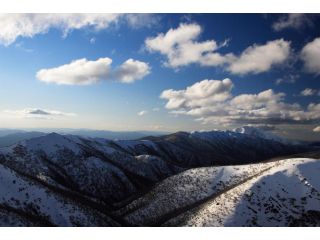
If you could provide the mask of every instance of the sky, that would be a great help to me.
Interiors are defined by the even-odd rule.
[[[166,132],[223,129],[230,129],[244,125],[250,125],[273,131],[283,136],[294,139],[319,140],[320,134],[320,17],[313,14],[0,14],[0,128],[82,128],[121,131],[149,130]]]

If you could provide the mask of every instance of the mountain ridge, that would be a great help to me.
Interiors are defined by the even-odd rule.
[[[23,185],[27,189],[35,189],[30,187],[35,184],[40,189],[47,189],[50,199],[58,197],[76,205],[81,215],[81,219],[89,219],[94,216],[99,216],[93,224],[106,226],[113,225],[139,225],[139,222],[133,222],[123,216],[123,210],[138,199],[149,194],[166,180],[197,169],[203,167],[228,169],[227,165],[244,164],[254,164],[271,158],[319,149],[311,146],[286,144],[255,136],[229,131],[212,131],[210,132],[182,132],[156,137],[148,137],[137,140],[111,140],[100,138],[93,138],[53,133],[22,141],[8,147],[0,148],[0,167],[6,168],[24,178]],[[45,204],[48,198],[41,194],[39,206],[48,221],[54,225],[64,225],[60,220],[56,222],[50,218],[54,217]],[[63,218],[66,225],[76,225],[75,219],[80,217],[72,211],[67,211]],[[15,206],[13,202],[9,206],[30,215],[35,214],[20,206]],[[87,220],[83,220],[84,225],[89,224]],[[15,193],[7,192],[8,196]],[[2,211],[12,211],[8,208]],[[23,198],[19,202],[27,201]],[[87,207],[92,210],[87,212]],[[262,163],[267,165],[272,163]]]

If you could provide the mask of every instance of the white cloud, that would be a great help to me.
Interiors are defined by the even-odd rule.
[[[320,90],[308,88],[304,89],[303,91],[301,91],[300,95],[303,96],[307,96],[320,95]]]
[[[165,34],[161,33],[153,38],[147,38],[145,42],[146,47],[149,51],[154,52],[159,52],[167,57],[166,65],[174,68],[176,67],[185,66],[192,63],[198,63],[205,53],[212,52],[218,48],[217,43],[213,40],[201,42],[196,41],[202,31],[201,27],[197,24],[180,24],[179,28],[167,30],[169,31]]]
[[[112,70],[111,67],[112,60],[109,58],[100,58],[94,61],[90,61],[84,58],[82,59],[75,60],[68,64],[63,65],[58,67],[47,69],[43,69],[39,70],[36,74],[37,79],[44,82],[49,83],[61,84],[68,85],[87,85],[95,83],[99,81],[106,80],[111,80],[118,81],[126,83],[133,82],[142,78],[150,73],[150,66],[146,63],[131,59],[129,59],[121,65],[116,70]]]
[[[28,48],[25,47],[23,43],[24,42],[19,42],[14,45],[16,49],[22,50],[23,51],[27,53],[33,53],[34,51],[34,49]]]
[[[287,28],[298,29],[306,25],[312,25],[312,22],[310,18],[308,16],[310,15],[299,13],[290,13],[292,14],[287,14],[279,18],[272,26],[272,27],[275,31],[279,31],[283,30]]]
[[[119,80],[121,82],[127,83],[131,83],[137,80],[141,79],[150,73],[150,67],[147,63],[136,60],[130,59],[129,59],[123,63],[115,72],[115,79]]]
[[[300,76],[299,74],[288,74],[281,78],[278,78],[276,81],[276,85],[279,85],[284,83],[291,84],[295,83],[298,78],[299,80]]]
[[[42,69],[36,73],[36,77],[41,81],[48,83],[52,83],[70,85],[86,85],[94,83],[102,79],[107,79],[110,74],[110,66],[113,61],[109,58],[101,58],[95,61],[89,61],[84,58],[77,60],[71,62],[71,63],[60,66],[55,68],[47,69]]]
[[[154,26],[158,24],[161,18],[161,16],[159,15],[147,13],[141,13],[139,14],[125,14],[124,17],[130,27],[135,28],[145,27],[149,28]]]
[[[155,124],[157,125],[151,125],[151,128],[157,130],[164,129],[164,126],[159,124]]]
[[[68,33],[73,30],[87,28],[91,28],[96,31],[108,28],[110,25],[114,25],[120,23],[126,23],[131,27],[135,28],[152,26],[159,21],[158,15],[150,14],[121,14],[99,13],[62,13],[50,14],[46,13],[44,14],[17,13],[13,14],[0,14],[0,44],[7,46],[13,43],[18,37],[26,37],[31,38],[38,34],[46,34],[50,29],[54,28],[62,31],[63,36],[67,36]]]
[[[166,108],[170,109],[174,109],[197,108],[203,105],[210,105],[215,103],[222,102],[231,97],[230,92],[233,87],[233,84],[230,79],[225,79],[221,81],[217,80],[204,80],[196,83],[188,87],[184,90],[178,90],[178,91],[171,89],[163,91],[160,97],[168,100],[167,105],[166,103]]]
[[[64,14],[0,14],[0,43],[7,46],[11,44],[19,37],[28,37],[30,38],[38,34],[43,34],[48,32],[52,28],[56,28],[61,30],[65,36],[67,34],[72,30],[75,29],[80,29],[86,27],[91,27],[97,30],[103,29],[108,27],[112,23],[117,21],[120,15],[118,14]]]
[[[318,126],[314,128],[313,131],[314,132],[320,132],[320,126]]]
[[[227,68],[231,73],[236,74],[243,74],[252,73],[256,74],[270,70],[272,66],[283,63],[289,56],[290,52],[290,42],[286,41],[282,39],[277,39],[279,40],[270,41],[263,45],[254,45],[247,48],[240,56],[235,58],[230,61],[230,65]]]
[[[232,53],[222,54],[216,52],[222,47],[228,46],[228,40],[219,45],[215,40],[197,41],[202,31],[201,25],[195,24],[180,24],[178,28],[174,29],[169,29],[165,34],[161,33],[154,37],[145,39],[145,47],[151,52],[158,52],[166,57],[165,65],[169,67],[176,68],[195,63],[199,64],[202,66],[221,66],[226,68],[226,70],[234,74],[243,74],[252,73],[256,74],[270,70],[274,65],[281,64],[289,57],[290,51],[290,42],[280,39],[268,42],[264,45],[260,45],[254,44],[243,51],[243,53],[238,56]]]
[[[138,116],[143,116],[147,114],[149,112],[145,110],[141,110],[143,111],[138,112]]]
[[[27,118],[35,118],[48,119],[52,119],[52,117],[68,117],[75,116],[75,114],[73,113],[69,113],[55,110],[51,110],[35,108],[24,108],[26,109],[16,110],[9,110],[3,111],[7,114],[18,117]]]
[[[89,41],[90,41],[90,44],[95,44],[96,40],[93,36]]]
[[[301,52],[301,58],[304,62],[304,66],[306,71],[310,73],[315,73],[313,74],[319,75],[320,73],[320,38],[317,38],[310,42],[304,46]]]
[[[163,91],[160,97],[167,100],[166,108],[176,115],[189,115],[204,123],[210,123],[226,125],[235,124],[270,124],[293,123],[308,123],[320,120],[320,104],[316,104],[312,103],[308,105],[307,109],[303,109],[300,105],[295,103],[289,104],[284,101],[285,93],[276,93],[271,89],[255,94],[241,94],[233,97],[231,93],[233,84],[229,78],[223,80],[204,80],[182,90],[173,90],[171,89]]]

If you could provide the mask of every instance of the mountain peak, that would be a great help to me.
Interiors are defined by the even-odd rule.
[[[249,126],[241,126],[243,127],[236,128],[232,130],[234,132],[249,135],[254,137],[258,137],[262,138],[279,142],[284,143],[288,143],[288,141],[274,134],[270,131],[267,131],[257,127]]]

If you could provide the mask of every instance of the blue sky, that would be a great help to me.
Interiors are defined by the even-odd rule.
[[[1,128],[81,128],[119,130],[156,130],[163,131],[225,129],[248,124],[259,126],[267,126],[288,137],[296,138],[315,139],[319,138],[320,112],[320,53],[320,38],[319,19],[317,15],[257,14],[202,14],[96,15],[36,15],[0,15],[0,27],[5,30],[0,33],[0,114]]]

